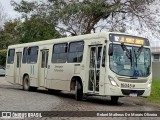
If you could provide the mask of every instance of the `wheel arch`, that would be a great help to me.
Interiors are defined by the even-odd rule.
[[[76,82],[77,81],[81,84],[82,88],[83,91],[83,85],[82,80],[80,76],[74,76],[71,78],[70,87],[70,91],[73,90],[75,90]]]
[[[29,74],[28,73],[24,73],[23,75],[23,79],[22,82],[24,82],[24,77],[27,76],[29,77]]]

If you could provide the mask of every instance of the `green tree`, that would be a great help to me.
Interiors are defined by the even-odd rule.
[[[47,23],[53,24],[60,32],[65,33],[69,33],[72,35],[85,34],[93,32],[97,29],[101,29],[105,28],[109,31],[125,31],[126,28],[128,28],[127,24],[133,21],[137,21],[134,27],[137,26],[141,31],[146,29],[147,28],[156,31],[160,30],[159,29],[159,22],[156,18],[154,13],[158,14],[158,11],[152,11],[149,6],[156,2],[156,0],[81,0],[82,2],[73,1],[67,0],[48,0],[48,1],[43,3],[43,2],[38,3],[36,2],[27,2],[23,0],[18,5],[16,2],[12,2],[13,7],[14,5],[15,10],[21,13],[27,18],[33,15],[37,15],[43,18],[47,21]],[[101,25],[100,26],[100,22],[102,22],[105,24]],[[31,7],[26,7],[29,5]]]
[[[1,4],[0,2],[0,31],[2,28],[4,23],[7,19],[7,15],[4,10],[2,5]]]
[[[22,43],[33,42],[38,41],[51,39],[56,38],[62,37],[60,33],[56,30],[54,25],[49,23],[44,19],[46,18],[41,17],[38,12],[38,3],[36,2],[28,2],[23,0],[19,3],[21,4],[17,4],[16,2],[12,1],[11,4],[15,7],[14,9],[22,14],[22,21],[24,21],[19,27],[18,25],[19,37],[19,42]],[[37,9],[37,11],[34,10]]]
[[[4,66],[5,68],[6,62],[7,50],[5,48],[4,50],[0,50],[0,65]]]
[[[6,22],[5,22],[3,27],[4,28],[0,30],[0,49],[6,49],[9,45],[14,44],[20,43],[19,42],[18,36],[19,34],[19,30],[18,32],[17,28],[21,22],[19,21],[21,20],[11,20]]]
[[[32,16],[31,18],[27,19],[18,27],[19,35],[19,39],[21,43],[33,42],[37,41],[46,40],[50,39],[62,37],[61,36],[56,30],[54,26],[47,23],[44,19],[36,17],[37,16]]]

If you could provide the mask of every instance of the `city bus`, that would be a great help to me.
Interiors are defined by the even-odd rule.
[[[151,88],[152,77],[151,62],[151,53],[149,40],[145,38],[131,35],[123,33],[105,32],[100,33],[96,33],[76,36],[72,36],[64,38],[54,39],[35,42],[13,45],[9,46],[8,49],[6,64],[6,75],[5,77],[7,81],[13,84],[17,84],[23,86],[23,89],[27,91],[30,90],[35,90],[38,88],[43,88],[49,91],[70,91],[75,93],[75,100],[82,100],[84,96],[111,96],[111,102],[116,103],[120,97],[129,96],[150,96]]]

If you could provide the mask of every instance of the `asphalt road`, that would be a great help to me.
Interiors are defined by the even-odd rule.
[[[110,102],[110,98],[109,97],[103,98],[105,97],[88,97],[88,99],[83,101],[76,101],[74,98],[74,94],[72,93],[66,92],[62,92],[55,94],[50,94],[45,90],[38,90],[37,92],[33,92],[23,91],[21,86],[18,86],[10,84],[5,81],[4,77],[0,77],[0,111],[160,111],[160,106],[156,105],[149,104],[143,99],[131,97],[126,97],[120,98],[118,104],[113,106]],[[51,119],[68,120],[73,119],[78,120],[82,119],[87,120],[97,120],[96,116],[91,118],[86,117],[80,118],[74,118],[76,117],[69,118],[63,117],[59,118],[53,117],[55,118],[42,118],[40,119],[45,119],[53,120]],[[160,118],[148,117],[119,117],[118,119],[121,120],[131,120],[129,119],[138,120],[147,120],[145,119],[152,120],[158,119]],[[99,119],[116,119],[118,118],[112,117],[114,118],[105,117],[97,118]]]

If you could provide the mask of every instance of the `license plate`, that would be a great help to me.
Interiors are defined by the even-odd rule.
[[[130,93],[129,96],[136,97],[137,97],[137,93]]]
[[[135,86],[135,84],[123,83],[121,83],[121,87],[124,88],[134,88]]]

